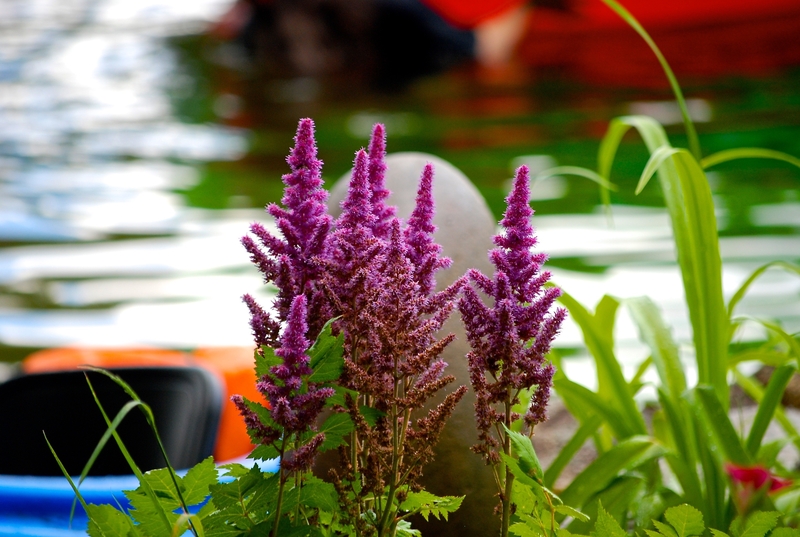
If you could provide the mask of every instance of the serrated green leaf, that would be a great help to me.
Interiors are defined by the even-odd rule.
[[[650,537],[665,537],[659,532],[652,530],[648,529],[644,529],[645,533]]]
[[[260,444],[246,457],[253,460],[259,460],[268,461],[276,458],[280,455],[276,447],[272,445]]]
[[[149,471],[143,474],[144,479],[155,494],[158,499],[160,504],[167,510],[173,510],[180,507],[180,503],[169,470],[164,468]],[[141,484],[135,491],[124,491],[133,506],[137,509],[141,508],[143,502],[149,502],[151,498],[144,492],[144,488]],[[178,484],[182,487],[181,478],[178,477]]]
[[[337,447],[345,442],[344,437],[354,430],[354,425],[349,415],[344,413],[334,413],[327,417],[319,428],[319,432],[325,434],[325,439],[319,449],[322,452],[332,449]]]
[[[712,528],[711,527],[710,531],[713,537],[730,537],[728,533]]]
[[[530,438],[520,433],[513,431],[504,426],[504,428],[509,437],[510,441],[519,462],[520,469],[534,479],[541,485],[543,485],[543,472],[541,465]]]
[[[247,474],[227,483],[221,483],[209,486],[213,502],[220,511],[228,510],[242,514],[246,514],[245,504],[245,500],[264,479],[258,467],[254,466]]]
[[[509,528],[509,532],[520,537],[541,537],[542,535],[541,530],[534,530],[530,525],[523,522],[517,522],[510,525]]]
[[[277,494],[279,487],[279,481],[280,475],[276,473],[267,477],[258,470],[261,479],[255,482],[253,487],[248,491],[247,510],[251,513],[265,513],[274,511],[277,504]],[[297,504],[299,495],[297,489],[286,491],[282,508],[283,512],[294,508]]]
[[[535,495],[543,502],[545,501],[542,490],[542,485],[538,482],[521,468],[518,460],[504,453],[500,453],[503,461],[514,476],[518,480],[523,484],[530,488]]]
[[[626,532],[621,528],[619,524],[600,504],[598,507],[598,514],[594,532],[597,537],[627,537]]]
[[[254,357],[256,380],[270,373],[270,368],[274,366],[280,365],[282,361],[281,357],[277,356],[272,348],[265,345],[261,347],[263,354],[256,352]]]
[[[590,517],[584,513],[567,505],[562,505],[554,506],[554,510],[558,513],[575,518],[576,520],[580,520],[584,522],[589,522]]]
[[[204,501],[209,494],[209,486],[218,483],[218,472],[212,456],[208,457],[190,469],[182,479],[184,499],[188,505],[198,504]]]
[[[396,537],[423,537],[420,531],[412,528],[410,522],[406,520],[402,520],[397,524],[396,533]]]
[[[337,319],[331,319],[326,323],[318,337],[308,352],[310,360],[309,364],[313,372],[308,378],[308,382],[319,383],[337,380],[341,375],[344,365],[343,350],[344,334],[340,333],[337,337],[332,335],[332,324]]]
[[[683,504],[666,510],[664,515],[667,520],[673,527],[679,537],[686,537],[700,535],[704,532],[705,528],[703,517],[701,512],[697,509],[687,504]]]
[[[427,521],[431,515],[439,519],[447,520],[449,513],[455,512],[460,506],[465,496],[437,496],[427,491],[423,490],[419,492],[410,492],[404,502],[400,505],[400,509],[407,512],[418,512]]]
[[[775,529],[771,532],[770,537],[800,537],[800,528],[781,527]]]
[[[513,501],[516,506],[516,514],[527,513],[531,513],[540,508],[541,504],[541,500],[538,500],[531,487],[520,482],[520,480],[515,479],[512,484],[512,495]]]
[[[303,486],[300,495],[300,503],[306,506],[332,512],[336,512],[338,508],[338,497],[334,485],[316,478],[309,478]]]
[[[88,529],[88,534],[92,537],[118,537],[127,535],[133,528],[133,524],[130,518],[125,514],[108,504],[102,505],[89,504],[85,507],[89,518]]]
[[[776,526],[778,518],[781,515],[777,512],[768,512],[758,511],[753,513],[745,519],[738,517],[732,522],[730,529],[731,534],[735,537],[763,537]]]
[[[361,415],[362,415],[369,426],[373,427],[377,424],[377,420],[381,417],[386,416],[385,412],[383,412],[375,408],[363,405],[358,408]]]
[[[666,537],[679,537],[675,530],[666,524],[657,520],[653,520],[653,525],[658,529],[660,533]]]
[[[227,477],[234,478],[238,478],[245,475],[252,469],[239,463],[228,463],[217,467],[224,472],[222,475]]]
[[[560,537],[588,537],[588,536],[580,534],[574,534],[567,530],[567,529],[562,528],[558,528],[556,529],[557,533],[557,536]]]

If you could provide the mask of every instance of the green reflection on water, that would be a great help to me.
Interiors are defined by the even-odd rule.
[[[550,155],[558,164],[594,167],[599,140],[610,118],[627,113],[630,101],[669,101],[668,91],[605,90],[552,79],[540,79],[527,83],[489,84],[477,82],[463,72],[456,71],[422,81],[401,95],[376,95],[334,86],[323,87],[317,100],[305,103],[278,103],[270,101],[266,89],[271,81],[211,63],[218,45],[200,36],[172,41],[193,81],[195,91],[174,100],[178,115],[186,121],[207,121],[212,117],[215,95],[232,92],[243,98],[244,112],[238,122],[253,132],[250,154],[240,162],[207,164],[200,184],[185,194],[191,206],[220,208],[243,203],[258,206],[281,198],[280,176],[286,172],[285,159],[298,117],[309,116],[315,118],[320,156],[325,161],[324,176],[329,186],[349,169],[354,150],[367,143],[366,136],[357,137],[347,125],[360,118],[386,118],[389,152],[412,150],[433,153],[455,164],[475,183],[498,218],[502,215],[511,160],[521,155]],[[800,156],[800,68],[775,77],[760,79],[729,79],[710,85],[685,88],[688,97],[708,100],[712,110],[712,121],[697,124],[704,154],[735,147],[764,147]],[[797,171],[785,164],[761,161],[739,161],[715,168],[713,189],[721,206],[729,212],[720,233],[737,235],[797,233],[796,227],[785,225],[755,227],[748,214],[751,206],[792,200],[800,182]],[[664,205],[658,188],[649,188],[636,197],[633,191],[648,154],[636,136],[630,134],[621,148],[613,170],[613,179],[620,187],[611,202],[656,207]],[[600,203],[596,185],[582,179],[567,177],[564,197],[534,202],[538,214],[588,213]],[[667,127],[674,145],[686,145],[680,125]],[[392,132],[392,119],[404,118],[399,132]]]

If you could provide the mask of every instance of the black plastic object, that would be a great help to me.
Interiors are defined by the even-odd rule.
[[[79,475],[107,426],[93,398],[85,374],[89,378],[110,420],[131,398],[123,389],[98,371],[72,371],[24,375],[0,384],[0,474],[19,475],[58,476],[62,474],[46,444],[43,430],[70,475]],[[123,379],[152,410],[157,428],[173,468],[188,468],[211,454],[216,440],[223,400],[222,387],[219,380],[207,370],[191,367],[142,367],[111,370]],[[164,467],[165,462],[152,432],[140,408],[134,408],[122,421],[118,432],[131,456],[142,471]],[[122,475],[133,473],[112,437],[93,465],[90,475]]]

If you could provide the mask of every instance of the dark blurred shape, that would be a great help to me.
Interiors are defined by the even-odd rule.
[[[257,70],[267,77],[283,78],[308,77],[337,79],[350,85],[360,85],[385,91],[400,90],[419,77],[440,72],[472,58],[474,47],[474,34],[470,31],[452,26],[424,4],[414,0],[239,0],[212,30],[212,34],[222,38],[234,38],[243,45]]]
[[[58,476],[62,475],[45,441],[44,432],[67,470],[72,476],[79,475],[107,427],[86,381],[85,374],[91,379],[92,384],[110,419],[131,399],[123,389],[106,376],[96,372],[65,371],[18,376],[0,385],[0,435],[0,474],[17,475]],[[113,370],[151,407],[160,436],[171,464],[176,468],[189,468],[212,454],[217,435],[223,400],[222,388],[218,379],[205,369],[190,367],[139,367]],[[165,463],[152,431],[139,408],[134,408],[124,419],[118,429],[119,434],[137,465],[143,471],[164,467]],[[128,475],[131,470],[114,440],[110,439],[93,466],[90,475]]]
[[[667,87],[667,80],[655,56],[642,39],[616,14],[599,0],[297,0],[239,0],[213,31],[217,37],[236,37],[245,46],[258,69],[272,77],[329,77],[354,87],[355,83],[379,90],[401,90],[415,80],[473,60],[480,66],[491,68],[511,64],[517,69],[554,75],[587,83],[621,87]],[[646,0],[626,0],[622,2],[652,36],[677,74],[685,82],[702,82],[721,77],[769,75],[800,63],[800,3],[796,0],[676,0],[665,4]]]

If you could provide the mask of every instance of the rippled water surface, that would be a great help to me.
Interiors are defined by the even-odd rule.
[[[266,221],[262,205],[279,199],[286,155],[298,117],[314,116],[327,180],[332,182],[348,169],[354,150],[365,144],[373,122],[386,123],[391,151],[410,150],[432,152],[452,162],[473,180],[499,218],[513,168],[524,161],[536,171],[559,164],[593,167],[600,136],[610,118],[627,113],[648,113],[666,124],[674,145],[685,143],[668,92],[599,89],[533,76],[495,80],[462,69],[419,82],[400,95],[378,95],[326,86],[312,79],[260,79],[234,46],[202,34],[228,8],[228,1],[214,0],[124,2],[120,0],[50,1],[3,0],[0,4],[0,361],[15,362],[37,348],[69,345],[193,347],[250,344],[247,315],[238,297],[247,292],[269,300],[238,241],[252,220]],[[581,179],[556,177],[534,184],[535,223],[557,283],[589,307],[604,294],[626,297],[647,294],[657,301],[681,342],[691,340],[668,220],[656,184],[634,197],[633,189],[648,155],[633,136],[620,150],[613,179],[621,188],[613,197],[614,226],[608,226],[595,186]],[[726,294],[730,295],[755,267],[773,259],[800,261],[800,171],[780,163],[746,161],[721,167],[709,175],[719,218]],[[730,79],[711,86],[686,88],[705,152],[740,146],[768,147],[800,156],[800,70],[758,80]],[[740,307],[745,313],[779,319],[790,332],[800,330],[800,279],[776,272],[763,277]],[[631,323],[622,318],[617,328],[621,354],[632,367],[645,356]],[[568,324],[558,342],[565,349],[580,347],[578,329]],[[764,337],[755,327],[743,333],[744,340]]]

